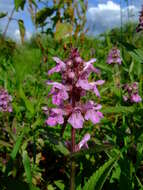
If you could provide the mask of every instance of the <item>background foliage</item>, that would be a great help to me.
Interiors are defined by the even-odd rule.
[[[0,46],[0,86],[6,88],[13,98],[12,104],[13,108],[13,112],[9,114],[0,113],[0,189],[5,190],[17,189],[44,190],[52,190],[56,189],[63,190],[69,189],[70,167],[70,160],[73,155],[76,160],[76,190],[91,190],[98,189],[111,190],[120,189],[133,190],[143,190],[143,126],[142,122],[143,118],[143,106],[142,102],[138,104],[124,103],[122,96],[122,90],[118,91],[114,84],[114,68],[110,65],[106,65],[106,59],[109,51],[115,43],[121,51],[122,57],[122,64],[119,69],[121,84],[137,81],[139,84],[139,94],[143,99],[143,33],[135,33],[136,24],[130,23],[122,26],[122,35],[120,28],[116,28],[97,37],[99,38],[86,36],[85,21],[86,3],[80,0],[80,12],[78,16],[78,6],[74,15],[73,10],[73,1],[54,1],[53,7],[46,7],[34,13],[34,9],[37,5],[34,0],[29,0],[28,2],[31,9],[31,17],[36,27],[41,27],[41,33],[35,34],[30,41],[24,42],[24,35],[25,32],[23,20],[18,20],[19,24],[22,41],[21,45],[1,35]],[[92,56],[98,59],[94,65],[102,71],[99,76],[93,74],[91,79],[98,79],[102,78],[106,81],[104,85],[100,90],[101,98],[100,102],[103,106],[102,111],[104,114],[104,118],[100,124],[94,126],[89,122],[77,136],[78,141],[86,131],[90,132],[92,137],[89,143],[89,149],[70,155],[64,144],[65,140],[70,139],[70,125],[66,130],[61,140],[60,134],[61,126],[50,127],[45,125],[45,116],[42,111],[41,107],[45,105],[51,107],[51,100],[47,97],[49,90],[45,83],[48,78],[47,71],[55,64],[51,57],[57,56],[64,60],[68,55],[71,45],[78,48],[83,58],[88,61]],[[25,1],[15,0],[15,10],[23,9]],[[47,17],[52,16],[53,23],[52,28],[44,28]],[[54,80],[60,80],[59,74],[55,74],[49,79]],[[2,13],[0,17],[7,16]],[[86,98],[91,98],[91,93]],[[92,96],[93,101],[97,98]],[[61,14],[62,10],[64,14]]]

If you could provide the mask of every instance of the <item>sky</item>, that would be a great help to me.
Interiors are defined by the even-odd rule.
[[[137,21],[138,19],[140,9],[141,11],[141,6],[143,2],[142,0],[128,0],[129,4],[130,5],[127,4],[125,0],[88,0],[87,20],[87,24],[89,29],[89,34],[92,35],[96,35],[115,27],[120,26],[121,22],[121,10],[122,12],[122,18],[124,23],[128,21],[128,19],[131,20]],[[26,38],[28,39],[31,37],[35,30],[30,17],[27,6],[26,6],[24,11],[15,12],[13,17],[17,19],[23,19],[26,29]],[[7,34],[11,37],[16,40],[20,40],[18,25],[15,19],[10,24]],[[14,0],[0,0],[0,12],[7,12],[9,16],[14,6]],[[2,32],[5,28],[6,24],[8,20],[7,18],[3,18],[5,19],[0,19],[0,29]],[[129,12],[129,17],[127,16],[128,14]]]

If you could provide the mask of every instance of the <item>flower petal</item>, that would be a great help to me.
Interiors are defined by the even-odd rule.
[[[68,121],[72,126],[74,128],[79,129],[77,128],[82,128],[83,126],[84,119],[80,111],[74,111],[69,118]]]

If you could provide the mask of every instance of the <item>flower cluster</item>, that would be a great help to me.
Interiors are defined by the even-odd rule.
[[[115,47],[113,47],[110,51],[107,58],[107,63],[109,64],[118,63],[120,66],[122,62],[120,54],[120,50]]]
[[[128,101],[132,103],[134,102],[137,103],[141,101],[142,101],[142,100],[138,93],[138,83],[136,82],[132,82],[134,83],[128,84],[123,85],[124,96],[123,97],[124,101],[127,102]]]
[[[99,110],[101,109],[101,105],[95,103],[91,100],[85,103],[82,103],[81,98],[86,95],[86,92],[89,91],[94,92],[97,97],[101,97],[97,87],[101,85],[105,82],[103,80],[93,81],[88,81],[89,76],[91,72],[97,73],[101,72],[92,65],[96,60],[94,58],[87,62],[84,61],[80,56],[77,49],[72,49],[69,57],[67,60],[63,61],[56,57],[53,58],[57,64],[55,67],[48,71],[48,76],[56,72],[60,72],[62,77],[62,81],[60,84],[59,82],[47,81],[47,84],[52,86],[49,96],[52,96],[52,103],[56,105],[56,108],[49,108],[43,107],[44,112],[48,117],[45,123],[50,126],[54,126],[58,124],[64,124],[65,118],[68,123],[75,129],[79,129],[83,128],[84,121],[89,120],[95,124],[100,122],[100,119],[103,118],[103,114]],[[90,138],[88,133],[76,147],[75,150],[77,150],[87,145],[87,142]]]
[[[139,23],[136,29],[137,32],[139,32],[143,30],[143,7],[142,5],[142,9],[140,13],[139,19]]]
[[[0,112],[12,112],[12,108],[11,104],[12,98],[5,89],[0,89]]]

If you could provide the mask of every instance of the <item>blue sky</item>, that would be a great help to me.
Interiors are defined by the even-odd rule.
[[[114,27],[119,26],[120,26],[120,0],[88,0],[87,22],[87,24],[90,30],[89,29],[89,34],[94,35],[98,34]],[[133,20],[137,20],[138,18],[139,12],[141,8],[141,3],[143,3],[143,1],[141,0],[129,0],[129,7],[127,7],[127,3],[123,0],[121,6],[122,10],[122,17],[124,22],[128,21],[127,20],[127,12],[129,11],[131,15],[129,19]],[[33,32],[34,32],[34,28],[26,5],[24,12],[23,11],[15,12],[14,17],[14,18],[19,19],[23,19],[25,24],[26,30],[26,38],[30,38]],[[14,5],[13,0],[0,0],[0,12],[8,12],[9,15]],[[18,26],[16,21],[12,21],[9,26],[8,35],[15,39],[19,40],[19,33]],[[0,30],[4,30],[5,26],[7,22],[7,18],[3,18],[5,19],[0,19]]]

